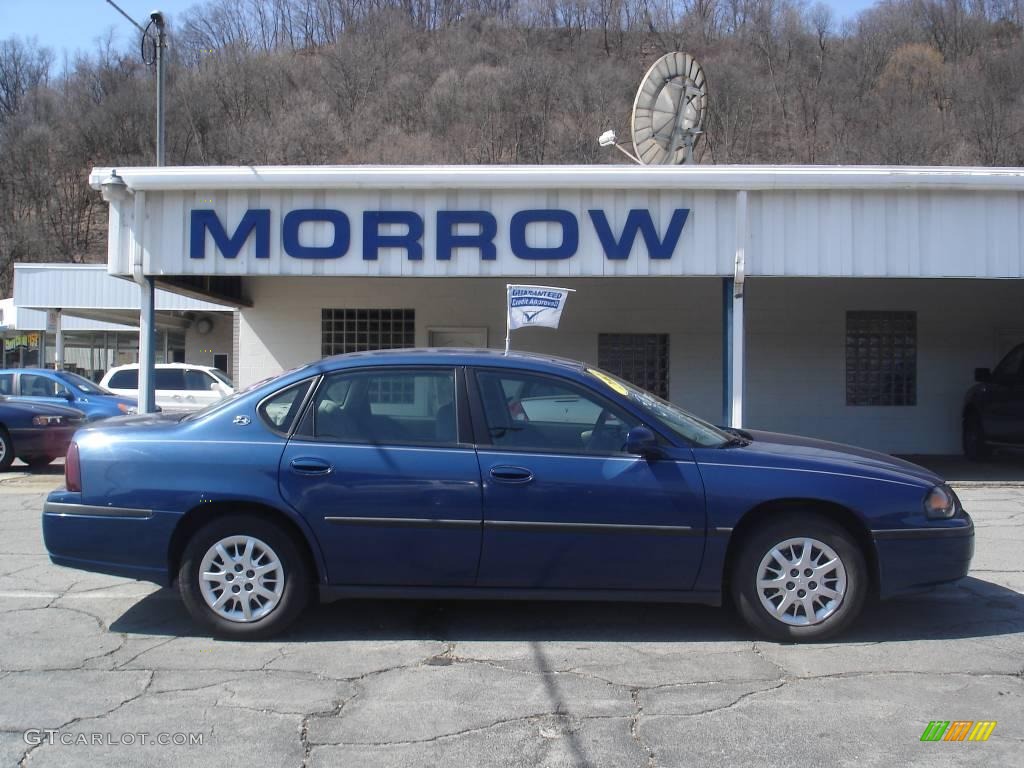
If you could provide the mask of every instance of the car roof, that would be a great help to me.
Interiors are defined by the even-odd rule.
[[[155,369],[190,369],[213,370],[212,366],[188,363],[159,363],[155,364]],[[113,367],[108,370],[111,372],[126,369],[139,369],[139,363],[132,363]]]
[[[421,365],[464,365],[524,368],[538,371],[557,372],[581,372],[586,365],[577,360],[552,355],[520,351],[511,351],[506,355],[502,350],[467,348],[408,348],[406,349],[382,350],[349,353],[325,358],[319,363],[326,370],[356,366]]]
[[[8,368],[0,370],[0,373],[6,374],[9,373],[25,373],[42,374],[57,375],[64,372],[46,368],[32,367],[28,367],[24,368]]]

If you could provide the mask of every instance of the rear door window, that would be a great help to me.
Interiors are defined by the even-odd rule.
[[[10,395],[14,394],[13,390],[14,382],[14,374],[8,373],[4,374],[0,374],[0,395]]]

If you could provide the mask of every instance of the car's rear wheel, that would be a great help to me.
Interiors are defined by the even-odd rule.
[[[964,417],[962,431],[963,453],[970,461],[977,461],[989,458],[992,452],[986,442],[986,438],[981,420],[977,413],[971,412]]]
[[[852,535],[841,526],[825,518],[811,514],[795,513],[785,515],[759,526],[742,542],[731,574],[733,599],[745,621],[757,631],[773,639],[787,641],[814,641],[833,636],[849,627],[862,610],[868,590],[868,573],[864,556]]]
[[[10,435],[5,428],[0,427],[0,471],[6,470],[12,463],[15,457],[13,444]]]
[[[186,545],[179,571],[179,590],[191,616],[216,634],[230,639],[262,639],[282,631],[298,617],[308,602],[311,586],[308,566],[295,539],[280,526],[262,517],[245,515],[231,515],[215,519],[195,533]]]

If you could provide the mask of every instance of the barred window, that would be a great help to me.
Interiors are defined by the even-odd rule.
[[[893,406],[916,406],[916,361],[917,339],[916,311],[848,311],[846,317],[846,405]]]
[[[322,357],[345,353],[386,349],[409,348],[415,346],[415,309],[335,309],[323,308],[322,313]]]
[[[659,334],[600,333],[598,339],[598,367],[607,371],[663,398],[668,399],[669,334]]]

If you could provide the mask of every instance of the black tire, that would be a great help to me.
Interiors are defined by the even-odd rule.
[[[761,524],[744,539],[734,561],[731,576],[732,597],[743,619],[759,633],[775,640],[804,642],[822,640],[840,633],[849,627],[861,612],[869,590],[869,577],[864,555],[853,536],[843,527],[820,515],[793,512],[782,514]],[[763,604],[756,583],[761,562],[773,549],[783,542],[804,537],[815,540],[831,548],[838,557],[845,571],[846,590],[830,615],[813,624],[795,625],[775,617]],[[788,587],[790,597],[802,596],[822,588],[817,581],[807,581],[807,576],[799,575],[782,583],[769,597],[779,596],[779,606]],[[799,621],[807,615],[803,608],[794,605],[790,621]],[[834,585],[835,570],[829,570],[822,580]],[[812,604],[816,614],[828,607],[825,602]],[[802,547],[787,552],[793,556],[802,551]]]
[[[0,452],[2,452],[2,456],[0,456],[0,471],[7,470],[11,465],[15,457],[15,449],[9,433],[4,427],[0,426]]]
[[[38,471],[47,467],[54,461],[56,457],[43,455],[41,456],[19,457],[30,469]]]
[[[268,638],[284,630],[297,619],[308,603],[311,592],[310,565],[302,554],[303,550],[288,531],[268,519],[255,515],[233,514],[214,519],[194,534],[185,547],[178,575],[179,591],[187,609],[193,618],[217,635],[228,639],[251,640]],[[204,600],[201,584],[201,569],[204,558],[214,545],[232,536],[251,537],[268,546],[280,562],[284,583],[277,603],[266,615],[248,622],[235,621],[221,616]]]
[[[974,412],[970,412],[963,418],[962,435],[963,454],[971,461],[979,461],[991,458],[992,450],[987,444],[983,426],[979,415]]]

